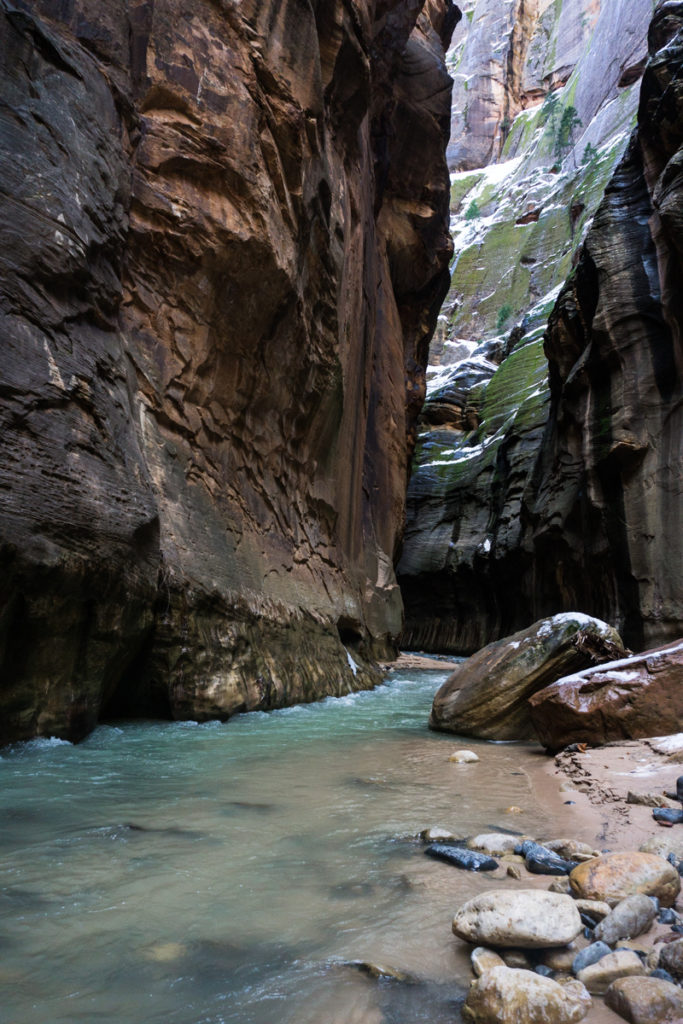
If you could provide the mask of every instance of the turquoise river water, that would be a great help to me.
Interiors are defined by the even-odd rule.
[[[0,750],[0,1021],[4,1024],[57,1024],[80,1021],[125,1024],[439,1024],[456,1021],[469,975],[464,952],[449,930],[453,913],[466,898],[491,886],[491,881],[425,857],[415,837],[426,826],[443,825],[464,836],[503,826],[539,834],[552,823],[533,797],[527,771],[538,756],[529,747],[466,742],[482,759],[472,766],[450,763],[447,756],[463,742],[426,729],[431,699],[446,672],[395,673],[376,691],[275,712],[244,715],[224,724],[128,722],[102,726],[79,746],[48,739]],[[367,960],[391,965],[419,979],[416,984],[374,979],[348,963]],[[514,821],[504,810],[513,803],[524,808]]]

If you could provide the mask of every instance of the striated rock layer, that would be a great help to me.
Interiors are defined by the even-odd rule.
[[[553,91],[539,109],[528,108],[516,118],[504,147],[515,159],[492,167],[472,193],[472,175],[454,177],[454,188],[470,205],[462,217],[462,248],[453,277],[461,293],[452,320],[474,342],[482,329],[485,341],[452,371],[444,366],[426,407],[409,496],[406,541],[399,570],[406,606],[405,644],[432,650],[469,652],[547,615],[575,608],[616,625],[629,648],[641,649],[661,644],[683,634],[683,545],[679,523],[682,496],[681,257],[683,102],[680,84],[683,47],[683,8],[677,3],[658,4],[649,30],[649,66],[636,86],[644,65],[638,43],[653,13],[650,2],[601,4],[594,43],[561,90]],[[566,178],[572,189],[549,205],[539,187],[523,194],[520,164],[528,131],[540,140],[530,155],[543,179],[553,158],[558,180]],[[598,132],[620,108],[627,115],[631,96],[640,98],[636,130],[621,162],[607,180],[601,176],[623,144],[628,118],[620,120],[609,155]],[[607,101],[590,123],[591,86],[604,81]],[[572,235],[548,229],[561,214]],[[536,232],[536,242],[516,247],[524,232]],[[500,289],[494,286],[490,265],[498,258]],[[561,260],[550,255],[556,238],[563,238]],[[497,335],[490,336],[497,306]]]
[[[444,155],[450,116],[450,83],[442,55],[459,12],[449,0],[400,0],[217,4],[204,0],[115,0],[111,3],[0,0],[1,315],[4,344],[0,380],[0,743],[40,734],[82,737],[103,713],[160,712],[197,719],[274,706],[373,684],[370,660],[390,648],[402,616],[392,564],[402,528],[405,485],[415,420],[422,400],[427,347],[448,282],[448,178]]]

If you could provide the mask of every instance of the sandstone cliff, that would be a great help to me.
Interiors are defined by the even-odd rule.
[[[0,378],[0,743],[44,733],[79,738],[105,713],[161,713],[196,719],[279,705],[373,684],[372,658],[388,650],[401,623],[401,603],[392,565],[402,528],[407,470],[429,341],[448,282],[448,178],[444,155],[450,119],[450,86],[443,54],[459,12],[449,0],[405,0],[182,4],[177,0],[0,1],[1,313],[4,347]]]
[[[675,88],[678,49],[664,37],[676,36],[679,5],[661,4],[650,31],[651,61],[641,89],[652,3],[537,4],[523,40],[524,66],[514,57],[515,35],[508,31],[504,79],[508,106],[520,96],[522,109],[500,132],[506,104],[499,105],[489,134],[493,164],[473,170],[466,134],[450,156],[465,168],[452,176],[455,246],[453,281],[433,358],[432,378],[409,493],[406,541],[399,570],[407,611],[406,645],[468,653],[547,614],[578,609],[614,623],[631,646],[660,642],[681,631],[681,542],[677,526],[681,497],[679,316],[674,282],[679,270],[675,225],[681,200],[676,190],[677,125],[682,116]],[[498,5],[496,23],[487,4],[480,0],[473,6],[472,31],[485,7],[482,29],[497,34],[508,6]],[[638,130],[623,163],[617,166],[638,116]],[[467,67],[467,36],[458,56],[459,68]],[[467,94],[480,88],[476,77],[467,76]]]

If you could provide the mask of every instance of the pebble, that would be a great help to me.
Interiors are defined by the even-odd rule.
[[[512,805],[505,809],[505,814],[519,814],[523,813],[522,808],[516,805]]]
[[[566,947],[541,951],[538,955],[538,961],[555,972],[569,973],[572,969],[573,961],[577,954],[577,946],[576,942],[572,942]]]
[[[611,911],[609,904],[599,901],[584,899],[577,899],[575,901],[580,913],[585,913],[596,920],[601,920],[607,916]]]
[[[600,855],[599,851],[594,850],[590,845],[571,839],[560,839],[549,841],[543,844],[548,849],[564,859],[574,861],[582,861],[595,858]]]
[[[595,963],[584,968],[577,974],[577,978],[581,981],[592,995],[603,995],[614,981],[620,978],[636,975],[646,975],[646,969],[635,952],[628,950],[616,951],[602,957]]]
[[[476,947],[471,954],[471,961],[474,972],[479,977],[487,970],[497,966],[506,966],[503,960],[497,953],[485,947]]]
[[[473,751],[465,750],[458,750],[451,754],[449,758],[449,762],[460,763],[477,763],[480,759]]]
[[[570,893],[569,884],[569,877],[565,875],[557,877],[551,882],[548,888],[548,891],[555,893],[566,895]]]
[[[517,880],[521,880],[522,876],[522,871],[518,864],[510,863],[507,865],[506,872],[507,876],[513,878]]]
[[[485,853],[491,856],[513,853],[520,840],[520,836],[512,835],[508,833],[487,833],[480,834],[468,840],[467,844],[470,849]]]
[[[595,963],[612,952],[610,947],[602,941],[597,941],[586,947],[574,956],[571,964],[571,968],[574,974],[578,974],[583,969]]]
[[[523,950],[515,949],[505,949],[502,954],[503,961],[507,967],[515,969],[521,969],[532,970],[532,964],[527,955]]]
[[[580,917],[573,900],[569,896],[535,889],[527,890],[489,890],[466,902],[455,915],[452,926],[454,933],[465,941],[508,948],[540,948],[566,946],[582,931]]]
[[[463,1010],[464,1018],[477,1024],[489,1024],[494,1021],[498,1024],[519,1024],[522,1020],[537,1024],[577,1024],[586,1015],[591,1004],[590,997],[583,987],[565,985],[527,970],[516,970],[505,967],[496,967],[482,975],[470,988]]]
[[[640,852],[609,853],[578,865],[570,874],[570,885],[575,897],[595,899],[615,905],[626,897],[640,892],[650,896],[656,896],[664,906],[672,906],[680,889],[681,881],[675,869],[663,858],[652,854]]]
[[[659,978],[621,978],[610,985],[605,997],[606,1004],[619,1015],[634,1024],[661,1024],[683,1015],[683,990],[667,981]]]
[[[423,830],[420,834],[420,839],[426,843],[443,842],[454,842],[459,841],[459,837],[456,836],[448,830],[440,827],[431,827]]]
[[[595,938],[603,941],[609,945],[614,945],[619,939],[636,937],[649,929],[656,917],[656,910],[653,900],[649,897],[641,893],[624,898],[594,929]]]

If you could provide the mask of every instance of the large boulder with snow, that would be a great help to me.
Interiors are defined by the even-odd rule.
[[[595,745],[613,741],[663,735],[678,732],[683,721],[683,640],[672,644],[579,672],[563,678],[532,695],[529,700],[530,717],[541,741],[552,752],[572,742],[584,742]]]
[[[622,656],[625,652],[619,634],[603,621],[578,613],[566,613],[542,620],[510,637],[489,644],[466,661],[439,689],[434,699],[430,720],[431,728],[492,740],[520,740],[536,738],[529,711],[528,698],[561,677],[584,668]]]

